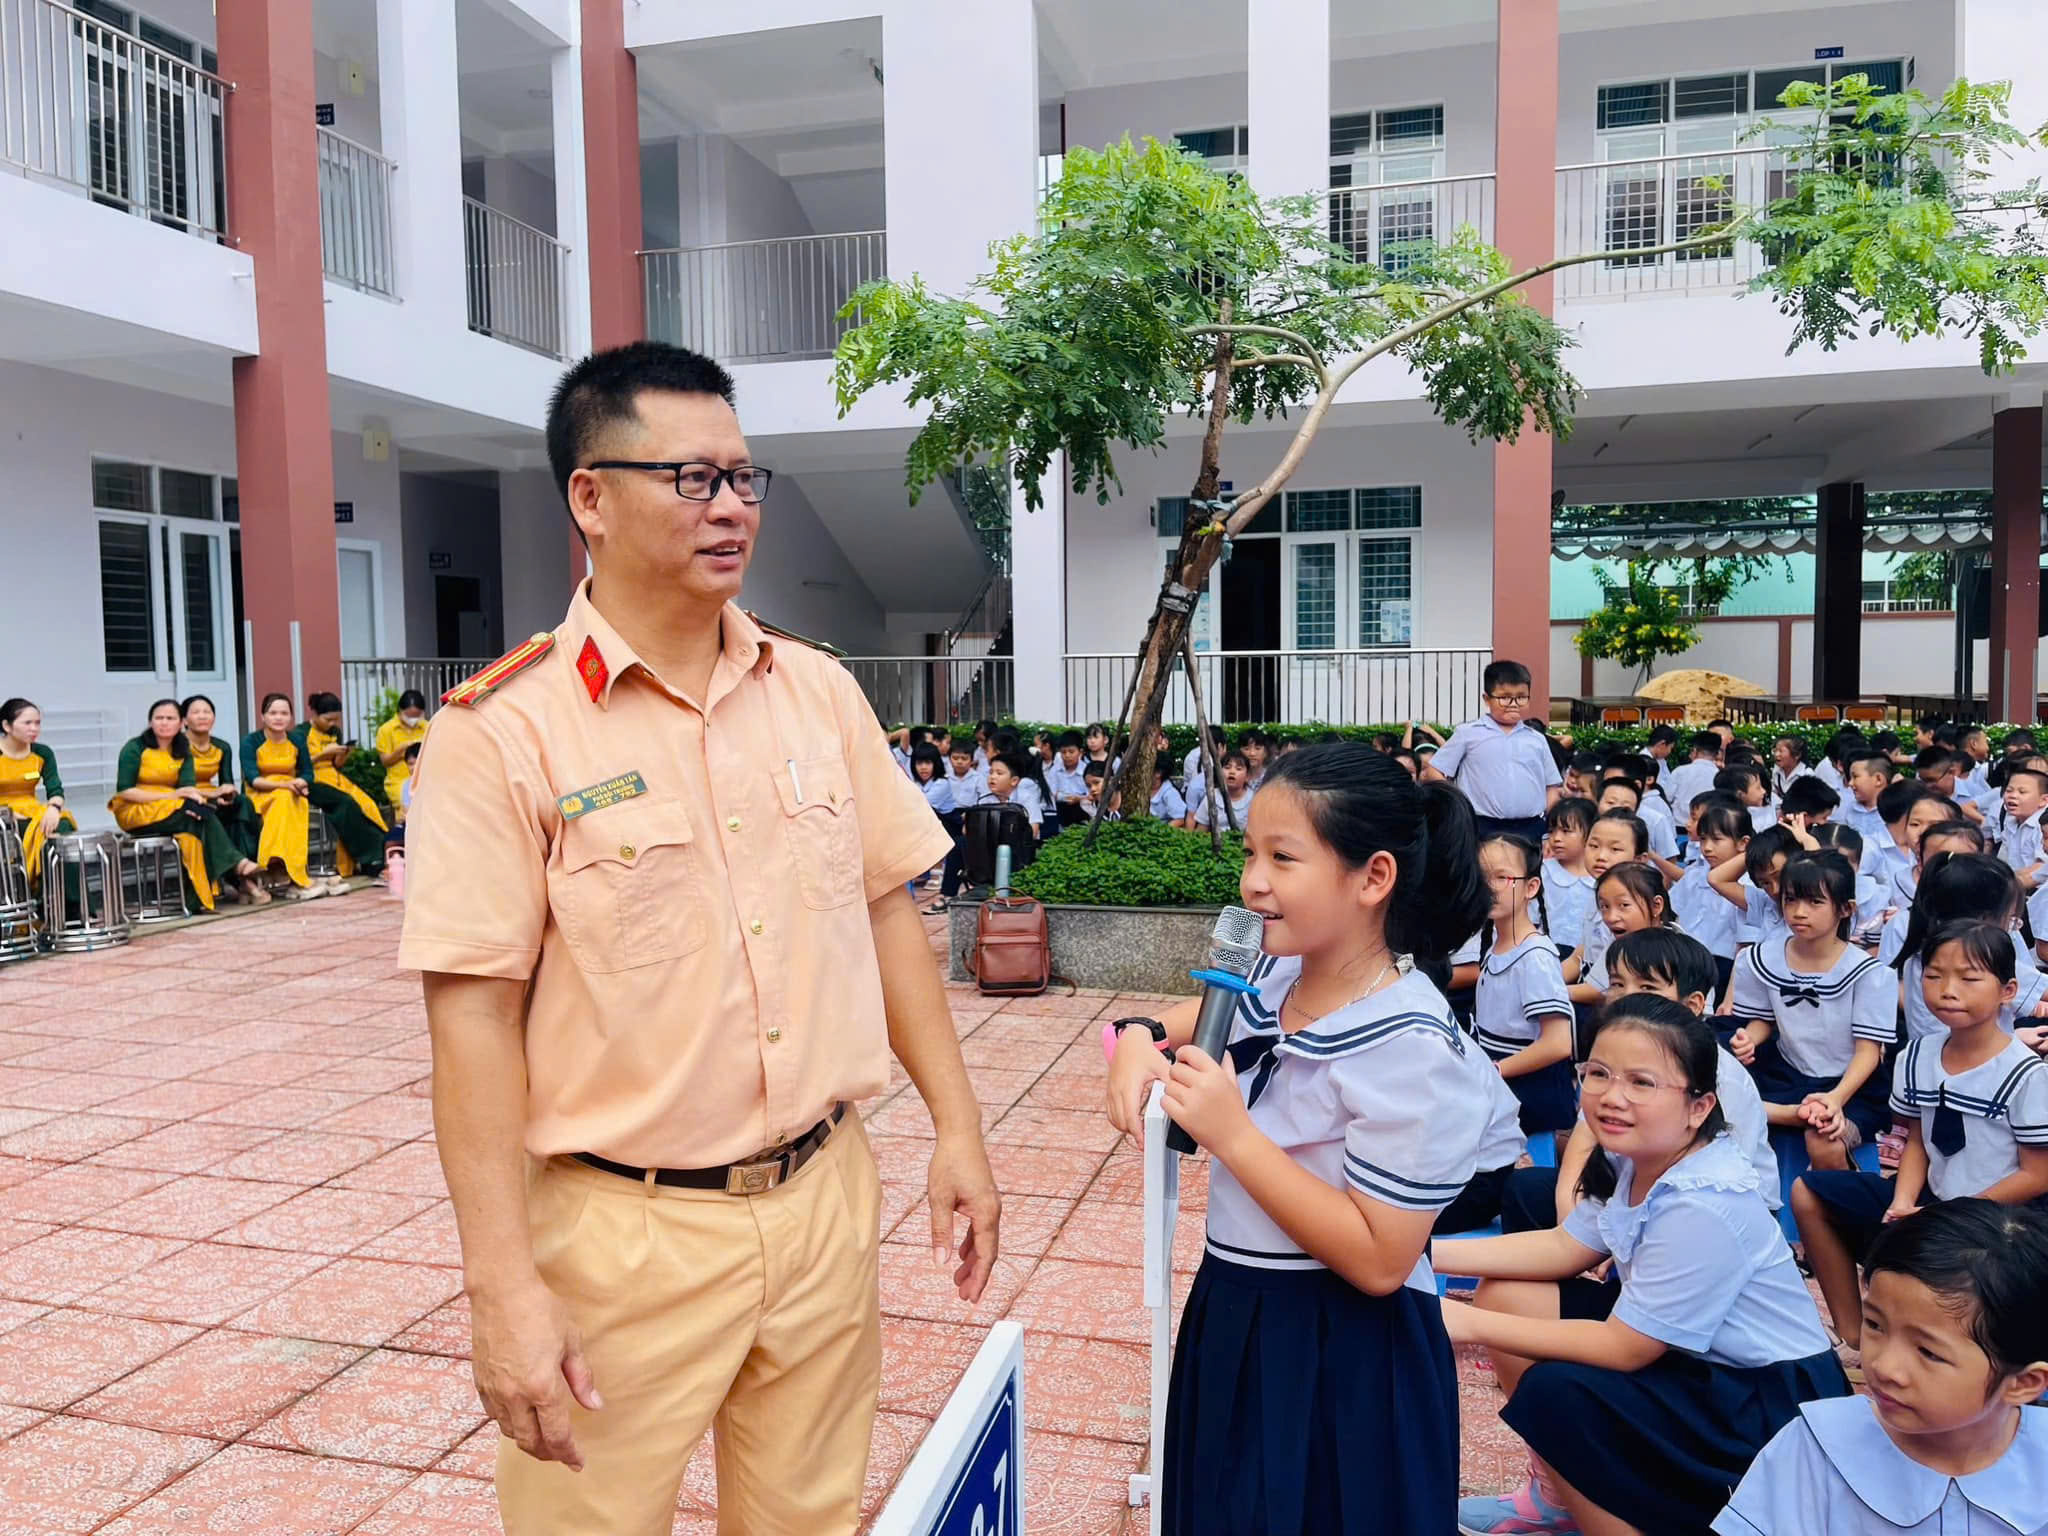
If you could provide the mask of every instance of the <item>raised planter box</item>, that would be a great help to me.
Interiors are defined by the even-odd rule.
[[[1138,908],[1056,904],[1047,908],[1053,973],[1079,987],[1118,991],[1191,995],[1197,990],[1188,973],[1202,963],[1216,919],[1216,908]],[[956,901],[949,911],[949,975],[954,981],[970,981],[980,902]]]

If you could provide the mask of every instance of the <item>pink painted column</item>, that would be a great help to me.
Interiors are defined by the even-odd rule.
[[[1518,269],[1551,259],[1555,253],[1555,166],[1558,102],[1559,0],[1498,0],[1495,243]],[[1553,476],[1551,439],[1526,426],[1518,442],[1495,446],[1492,590],[1492,647],[1495,658],[1521,661],[1532,673],[1533,717],[1546,719],[1550,689],[1550,535]],[[1553,282],[1546,276],[1521,291],[1544,315],[1554,313]]]
[[[311,10],[302,0],[217,0],[218,51],[222,76],[236,85],[226,103],[225,158],[231,235],[253,259],[260,353],[233,361],[233,386],[245,612],[254,632],[250,661],[256,693],[293,692],[292,633],[297,623],[303,689],[338,690],[341,683],[331,427],[315,121],[314,59]]]
[[[2043,408],[2039,404],[2006,408],[1994,414],[1992,440],[1992,541],[1987,703],[1991,720],[2032,724],[2036,721],[2043,465]]]

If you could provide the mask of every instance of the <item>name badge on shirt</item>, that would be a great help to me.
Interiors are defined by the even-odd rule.
[[[647,787],[639,771],[632,771],[558,797],[558,809],[565,820],[572,820],[590,812],[602,809],[646,794]]]

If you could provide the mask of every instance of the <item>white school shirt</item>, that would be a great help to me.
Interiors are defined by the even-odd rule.
[[[1047,785],[1055,802],[1071,797],[1082,797],[1086,795],[1085,773],[1086,759],[1080,760],[1072,770],[1068,770],[1057,756],[1052,765],[1043,770]]]
[[[946,781],[951,790],[956,808],[962,808],[981,803],[989,794],[986,774],[984,770],[970,769],[966,775],[954,775],[949,766]]]
[[[1613,1256],[1622,1291],[1612,1316],[1637,1331],[1712,1364],[1745,1369],[1812,1357],[1830,1347],[1816,1308],[1775,1217],[1764,1204],[1756,1187],[1757,1173],[1744,1151],[1723,1135],[1684,1156],[1633,1205],[1631,1160],[1616,1156],[1617,1188],[1612,1200],[1582,1200],[1562,1223],[1568,1235],[1597,1252]]]
[[[1875,958],[1849,945],[1825,975],[1796,971],[1788,959],[1789,934],[1781,934],[1752,944],[1736,961],[1731,989],[1732,1013],[1738,1019],[1773,1020],[1781,1054],[1789,1066],[1807,1077],[1837,1079],[1849,1066],[1857,1039],[1888,1046],[1896,1040],[1898,999],[1896,975]]]
[[[1486,1079],[1499,1075],[1456,1025],[1442,993],[1418,970],[1290,1035],[1280,1030],[1279,1009],[1301,973],[1300,958],[1265,956],[1256,964],[1232,1025],[1231,1049],[1253,1124],[1301,1166],[1333,1188],[1347,1188],[1403,1211],[1435,1212],[1449,1205],[1477,1172],[1498,1104]],[[1263,1269],[1314,1270],[1327,1267],[1300,1248],[1247,1193],[1223,1163],[1211,1160],[1206,1249],[1217,1259]],[[1434,1297],[1434,1276],[1425,1250],[1405,1284]]]
[[[1198,745],[1186,754],[1183,760],[1183,779],[1188,782],[1199,782],[1202,776],[1203,766],[1203,755],[1201,747]]]
[[[1671,771],[1669,793],[1674,809],[1689,816],[1692,803],[1699,796],[1712,791],[1714,778],[1720,770],[1720,765],[1709,759],[1694,759]]]
[[[2019,1169],[2019,1147],[2048,1147],[2048,1063],[2019,1041],[2009,1038],[1997,1056],[1967,1071],[1951,1074],[1942,1061],[1946,1035],[1913,1039],[1897,1059],[1890,1105],[1896,1115],[1919,1119],[1928,1162],[1927,1190],[1939,1201],[1976,1196]],[[1947,1155],[1934,1144],[1935,1120],[1940,1107],[1955,1109],[1964,1122],[1965,1142],[1960,1152]],[[2048,1484],[2043,1487],[2043,1503],[2048,1507]]]
[[[1016,783],[1009,800],[1004,801],[991,790],[985,791],[978,804],[1012,804],[1024,810],[1033,827],[1038,826],[1042,819],[1044,806],[1043,798],[1034,781],[1022,780]]]
[[[933,812],[943,816],[957,808],[952,788],[944,778],[935,778],[927,782],[920,783],[919,787]]]
[[[1703,863],[1691,866],[1669,893],[1672,909],[1684,931],[1702,943],[1718,958],[1732,960],[1737,952],[1744,914],[1711,886],[1708,869]]]
[[[1154,792],[1150,800],[1150,813],[1155,819],[1177,821],[1184,819],[1187,813],[1186,803],[1183,797],[1169,780],[1161,784]]]
[[[1785,935],[1786,927],[1781,909],[1776,900],[1752,883],[1745,874],[1743,881],[1746,897],[1746,907],[1738,917],[1738,941],[1743,944],[1753,945],[1768,939]]]
[[[1212,789],[1207,797],[1194,807],[1194,825],[1205,828],[1217,823],[1229,829],[1233,822],[1225,819],[1222,807],[1226,796],[1221,789]],[[1255,792],[1248,787],[1242,795],[1229,801],[1234,816],[1234,827],[1241,832],[1245,827],[1248,810]]]
[[[1990,791],[1988,776],[1989,763],[1975,764],[1969,772],[1958,774],[1956,783],[1959,794],[1965,795],[1973,801],[1979,800]]]
[[[1651,851],[1664,858],[1676,861],[1678,854],[1675,820],[1671,809],[1660,794],[1653,791],[1644,796],[1639,807],[1639,816],[1644,822],[1649,835],[1649,844]]]
[[[1765,831],[1777,824],[1778,818],[1776,810],[1767,804],[1746,807],[1753,833]]]
[[[1902,913],[1886,926],[1877,951],[1880,963],[1900,970],[1904,1022],[1908,1039],[1945,1034],[1946,1030],[1927,1005],[1923,991],[1924,966],[1918,955],[1897,966],[1910,923],[1910,915]],[[2020,1016],[2030,1016],[2048,992],[2048,975],[2041,972],[2038,960],[2019,932],[2012,933],[2018,989],[2014,1002],[2001,1008],[2002,1025],[2010,1031]]]
[[[1846,783],[1843,775],[1830,759],[1824,759],[1813,768],[1813,774],[1844,798],[1848,798]]]
[[[1583,933],[1586,916],[1597,911],[1596,883],[1590,875],[1573,875],[1558,860],[1548,859],[1542,863],[1542,886],[1548,931],[1572,941]]]
[[[1953,1478],[1908,1457],[1884,1429],[1869,1398],[1852,1396],[1809,1402],[1765,1447],[1711,1527],[1718,1536],[2048,1536],[2048,1408],[2022,1407],[2018,1434],[1999,1461],[1965,1477]]]
[[[1648,754],[1652,763],[1656,766],[1658,787],[1669,798],[1673,770],[1667,757],[1660,758],[1653,754]]]
[[[914,778],[911,755],[907,750],[891,745],[891,754],[906,775]]]
[[[1851,827],[1864,838],[1866,857],[1878,846],[1893,846],[1888,827],[1875,807],[1864,807],[1851,793],[1847,793],[1831,819]]]
[[[2043,811],[2037,811],[2024,821],[2015,823],[2008,818],[2002,831],[1998,856],[2018,874],[2043,858]]]
[[[1757,1178],[1758,1192],[1769,1209],[1776,1212],[1782,1205],[1777,1157],[1770,1141],[1768,1117],[1760,1093],[1747,1069],[1725,1048],[1717,1045],[1716,1099],[1728,1122],[1727,1137],[1746,1155]]]
[[[1595,909],[1589,912],[1581,931],[1578,952],[1580,963],[1579,983],[1592,986],[1605,991],[1609,984],[1605,963],[1606,954],[1614,936],[1598,913],[1596,904]]]
[[[1794,782],[1803,777],[1817,776],[1815,770],[1804,763],[1799,763],[1789,775],[1783,770],[1773,766],[1771,773],[1771,785],[1774,798],[1782,799],[1784,792]]]
[[[1506,951],[1495,947],[1481,962],[1474,1003],[1474,1033],[1484,1051],[1496,1060],[1514,1054],[1539,1039],[1543,1019],[1561,1014],[1570,1019],[1574,1013],[1562,975],[1556,945],[1545,935],[1537,932]]]
[[[1504,728],[1489,715],[1460,725],[1431,762],[1465,794],[1476,815],[1505,820],[1543,818],[1548,808],[1548,788],[1563,782],[1545,736],[1522,725]]]

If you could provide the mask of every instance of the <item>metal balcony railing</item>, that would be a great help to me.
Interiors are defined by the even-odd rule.
[[[95,201],[206,239],[220,240],[226,229],[224,101],[232,86],[207,70],[53,0],[0,0],[0,160],[29,174],[78,188]]]
[[[1474,708],[1491,651],[1478,648],[1403,649],[1285,650],[1254,652],[1199,652],[1196,657],[1204,713],[1211,722],[1365,724],[1419,719],[1449,723],[1463,720]],[[1137,661],[1132,654],[1068,654],[1065,659],[1066,718],[1072,721],[1117,719]],[[1180,665],[1166,696],[1163,724],[1196,724],[1194,700]]]
[[[329,278],[361,290],[389,297],[396,297],[391,210],[391,181],[395,164],[377,152],[327,128],[316,128],[322,225],[323,269]]]
[[[1644,254],[1706,233],[1729,220],[1737,209],[1765,204],[1795,191],[1799,150],[1769,146],[1569,166],[1557,170],[1558,255],[1607,254],[1607,259],[1562,269],[1556,277],[1558,297],[1612,297],[1702,289],[1727,289],[1746,283],[1769,266],[1767,252],[1752,242],[1714,242],[1676,253]]]
[[[545,232],[471,198],[463,198],[468,320],[469,329],[557,359],[565,356],[564,306],[566,247]]]
[[[1483,241],[1493,239],[1496,178],[1492,172],[1419,181],[1336,188],[1329,194],[1329,233],[1331,241],[1347,250],[1358,263],[1377,266],[1395,278],[1462,227],[1472,227]]]
[[[689,347],[725,362],[781,361],[829,356],[851,323],[839,320],[838,312],[859,285],[887,275],[886,234],[874,231],[641,252],[648,337]]]

